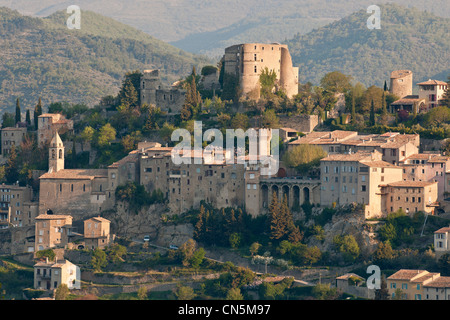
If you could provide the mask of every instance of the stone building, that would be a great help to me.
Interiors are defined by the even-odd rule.
[[[285,92],[290,99],[298,93],[298,67],[293,67],[292,60],[287,45],[275,43],[270,44],[256,43],[245,43],[231,46],[225,49],[225,53],[223,58],[224,64],[224,73],[237,78],[242,92],[242,96],[257,100],[260,96],[260,87],[259,78],[262,72],[266,68],[270,71],[274,71],[277,76],[277,87]]]
[[[412,95],[413,75],[412,71],[408,70],[396,70],[391,72],[390,79],[390,87],[389,89],[390,93],[400,98],[404,98],[404,97]]]
[[[180,113],[185,100],[185,96],[186,92],[178,82],[170,86],[165,85],[161,82],[159,70],[144,70],[140,86],[141,104],[155,105],[157,107],[171,115]]]
[[[361,152],[349,154],[338,154],[330,155],[320,161],[321,182],[320,201],[321,205],[325,206],[340,205],[345,205],[353,203],[364,204],[366,218],[381,216],[386,212],[381,190],[381,185],[402,180],[402,168],[381,160],[382,155],[379,151],[369,152]]]
[[[61,134],[68,132],[73,132],[73,121],[65,118],[62,114],[54,114],[46,113],[48,114],[43,114],[38,117],[38,124],[37,137],[38,145],[45,144],[53,139],[55,132]]]
[[[437,207],[438,191],[438,182],[414,181],[398,181],[396,182],[392,182],[381,186],[381,193],[382,197],[385,197],[385,208],[382,208],[388,213],[394,212],[401,210],[409,214],[413,214],[416,212],[423,212],[429,214],[434,214],[435,208]]]
[[[109,209],[114,205],[114,193],[115,187],[112,189],[108,188],[109,184],[108,175],[108,169],[64,169],[64,147],[60,138],[56,131],[49,147],[49,171],[39,177],[40,184],[39,201],[39,213],[43,213],[50,209],[57,213],[70,212],[77,220],[94,213]]]
[[[439,229],[434,232],[434,243],[435,255],[436,259],[438,259],[443,256],[442,255],[450,253],[450,227],[444,227]]]
[[[446,193],[446,186],[450,184],[446,180],[446,175],[450,170],[450,156],[445,156],[438,154],[430,154],[418,153],[409,156],[400,162],[400,164],[403,168],[403,180],[414,181],[438,182],[438,200],[440,201],[444,200]]]
[[[60,247],[58,248],[63,248],[70,242],[69,238],[72,234],[71,230],[73,218],[69,215],[61,215],[49,214],[52,212],[50,210],[48,213],[40,215],[36,217],[35,228],[35,252],[46,249]]]
[[[18,227],[28,226],[34,224],[35,211],[30,209],[31,203],[30,203],[33,199],[33,189],[29,186],[21,186],[17,184],[10,185],[2,184],[0,187],[0,218],[1,224],[5,229],[9,226]]]
[[[110,229],[110,225],[111,221],[102,217],[99,216],[84,220],[84,237],[85,247],[91,249],[100,248],[102,249],[109,245],[111,240]]]
[[[15,146],[16,150],[19,147],[24,139],[27,132],[27,128],[25,127],[9,127],[1,129],[1,153],[4,157],[9,155],[12,146]]]
[[[424,111],[428,111],[433,108],[438,106],[443,98],[448,85],[447,83],[442,81],[429,79],[428,81],[422,82],[417,84],[419,87],[419,99],[425,99],[425,106],[426,110]]]
[[[81,275],[80,268],[67,260],[58,260],[55,262],[49,262],[48,260],[39,262],[34,265],[34,288],[37,289],[50,290],[54,290],[58,288],[61,284],[66,284],[69,290],[76,289],[81,289]]]

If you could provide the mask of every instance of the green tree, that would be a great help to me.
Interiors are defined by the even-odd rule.
[[[177,249],[177,255],[184,266],[188,266],[191,264],[191,260],[194,256],[196,249],[197,244],[196,243],[193,239],[189,239],[184,243]]]
[[[15,118],[13,114],[8,112],[4,112],[2,116],[2,128],[10,127],[14,127],[15,125]]]
[[[41,114],[42,116],[42,102],[40,97],[37,104],[35,107],[34,112],[34,127],[36,131],[38,128],[38,118]]]
[[[257,254],[258,254],[258,252],[261,246],[261,244],[257,242],[256,242],[252,243],[252,244],[249,249],[252,256],[252,257]]]
[[[85,142],[92,142],[95,134],[95,130],[90,126],[86,126],[83,130],[80,135],[80,138]]]
[[[321,159],[327,156],[327,154],[320,146],[316,146],[307,144],[301,144],[296,146],[289,151],[284,154],[283,159],[287,166],[294,168],[298,171],[305,174],[310,170],[320,165],[320,159]]]
[[[443,95],[441,100],[440,101],[440,105],[444,106],[448,108],[450,108],[450,74],[447,78],[447,87]]]
[[[386,277],[383,275],[381,279],[380,289],[376,289],[375,292],[375,300],[389,300],[389,292],[387,286]]]
[[[142,75],[140,71],[136,70],[131,72],[126,73],[122,83],[122,86],[119,92],[118,96],[119,100],[119,104],[125,105],[128,108],[135,108],[140,105],[140,82]]]
[[[195,298],[196,294],[194,293],[194,289],[188,286],[178,285],[175,292],[175,295],[178,300],[192,300]]]
[[[373,99],[371,103],[370,116],[370,125],[373,126],[376,124],[375,113],[375,109]]]
[[[359,245],[353,235],[346,235],[344,236],[335,236],[333,240],[333,242],[337,247],[339,252],[343,254],[344,258],[347,262],[353,262],[359,257],[360,251]]]
[[[279,120],[274,110],[273,109],[269,109],[265,111],[264,112],[261,118],[261,126],[264,128],[272,128],[274,129],[279,128],[280,124],[279,125]]]
[[[48,258],[49,261],[55,261],[56,255],[56,253],[51,249],[43,249],[45,250],[41,250],[37,252],[36,253],[36,257],[39,259],[44,258]]]
[[[143,286],[139,287],[139,288],[137,292],[137,296],[139,300],[147,300],[148,296],[147,289]]]
[[[277,78],[277,73],[273,70],[269,71],[269,70],[266,66],[262,71],[259,78],[260,86],[260,96],[264,98],[267,98],[271,96],[275,86]]]
[[[392,259],[394,256],[394,251],[389,241],[384,241],[386,242],[381,242],[379,243],[377,248],[373,255],[375,261],[383,260],[388,259]]]
[[[58,287],[55,291],[55,300],[66,300],[70,292],[68,287],[67,284],[63,283],[58,286]]]
[[[232,118],[231,123],[231,128],[234,129],[241,129],[245,131],[249,128],[250,124],[249,123],[249,119],[247,115],[240,113],[236,113],[234,117]]]
[[[123,257],[127,254],[127,248],[124,246],[117,243],[113,243],[109,248],[108,253],[108,257],[113,263],[122,262],[124,261]]]
[[[102,250],[98,248],[96,248],[93,252],[91,259],[91,265],[94,269],[97,272],[102,270],[102,268],[106,267],[107,263],[107,257],[106,253]]]
[[[25,121],[28,127],[32,126],[31,125],[31,120],[30,111],[31,110],[27,109],[26,114],[26,119]]]
[[[313,287],[312,292],[313,295],[316,299],[321,300],[332,300],[336,298],[338,294],[336,288],[331,288],[329,284],[317,284],[317,285]]]
[[[347,93],[352,87],[351,80],[352,82],[352,77],[350,76],[345,75],[338,71],[334,71],[327,74],[321,79],[320,83],[323,88],[328,91],[335,93]]]
[[[181,112],[181,120],[186,121],[196,117],[196,115],[200,112],[202,103],[202,99],[200,94],[197,88],[197,78],[195,70],[194,66],[191,74],[190,78],[186,79],[185,84],[186,91],[185,100]]]
[[[18,97],[16,101],[15,118],[15,124],[19,123],[20,121],[21,123],[21,110],[19,98]]]
[[[6,181],[10,184],[12,184],[19,180],[19,166],[17,156],[16,147],[12,144],[10,151],[8,159],[6,164],[5,171],[5,175]]]
[[[226,300],[244,300],[244,298],[241,292],[240,288],[230,288],[227,293]]]
[[[356,123],[356,104],[355,97],[354,93],[352,93],[351,100],[351,121],[352,125],[355,125]]]
[[[97,143],[100,147],[104,147],[110,144],[116,137],[116,130],[111,126],[112,125],[108,123],[106,124],[100,128],[99,134],[97,139]]]

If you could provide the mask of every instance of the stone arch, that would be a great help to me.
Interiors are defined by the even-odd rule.
[[[263,208],[267,208],[269,204],[269,187],[265,184],[261,186],[262,200],[262,206]]]
[[[272,185],[271,190],[271,194],[270,194],[272,197],[274,192],[279,199],[280,194],[279,196],[279,189],[278,185]]]
[[[296,185],[292,187],[293,204],[291,205],[295,208],[300,206],[301,202],[300,201],[300,187]]]
[[[303,203],[310,202],[311,202],[310,195],[311,197],[310,190],[308,187],[304,187],[302,191],[303,195]]]
[[[287,185],[283,185],[281,189],[282,193],[281,191],[282,196],[281,197],[281,201],[284,201],[284,197],[286,196],[288,206],[291,206],[289,205],[290,203],[290,187]]]

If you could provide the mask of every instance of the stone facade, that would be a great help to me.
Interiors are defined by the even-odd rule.
[[[408,70],[397,70],[392,72],[391,71],[390,80],[390,87],[389,89],[390,93],[400,98],[404,98],[405,96],[412,95],[413,75],[412,71]]]
[[[5,128],[1,129],[1,153],[4,157],[9,155],[12,146],[15,146],[16,150],[18,148],[25,137],[25,136],[27,132],[27,128],[25,127],[7,127],[9,128]]]
[[[34,288],[37,289],[50,290],[54,290],[58,288],[61,284],[66,284],[69,290],[74,289],[81,289],[81,275],[80,268],[67,260],[58,260],[55,262],[51,262],[47,261],[43,262],[39,262],[34,265]]]
[[[69,238],[71,235],[71,231],[73,218],[69,215],[42,214],[36,217],[35,230],[35,252],[46,249],[58,247],[63,248],[69,243]]]
[[[62,134],[68,132],[73,131],[73,121],[65,118],[62,114],[52,114],[46,113],[48,114],[43,114],[38,117],[38,124],[37,137],[38,145],[44,145],[53,139],[55,132]]]
[[[293,67],[292,60],[287,45],[283,45],[276,43],[269,44],[255,43],[248,43],[244,44],[234,45],[225,49],[224,62],[224,73],[232,75],[238,78],[243,97],[247,97],[258,100],[260,96],[260,87],[259,78],[263,70],[266,68],[270,71],[274,71],[277,75],[277,87],[282,90],[291,98],[298,93],[298,67]]]
[[[111,240],[110,229],[110,221],[104,218],[97,216],[84,221],[84,234],[85,248],[93,249],[98,248],[102,249],[109,245]]]
[[[184,104],[186,91],[178,84],[174,84],[170,87],[163,84],[160,79],[159,70],[144,70],[141,80],[141,84],[140,89],[141,93],[141,104],[155,105],[157,107],[161,108],[161,110],[170,114],[180,114],[183,104]]]

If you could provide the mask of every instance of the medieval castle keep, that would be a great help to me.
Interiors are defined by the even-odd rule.
[[[270,71],[275,71],[277,75],[278,88],[284,90],[290,98],[298,93],[298,68],[293,66],[292,60],[287,45],[283,45],[276,43],[271,44],[253,43],[249,43],[231,46],[225,49],[225,54],[223,60],[225,73],[238,77],[241,90],[242,90],[242,96],[257,100],[260,96],[259,90],[260,88],[259,79],[262,72],[266,67]]]

